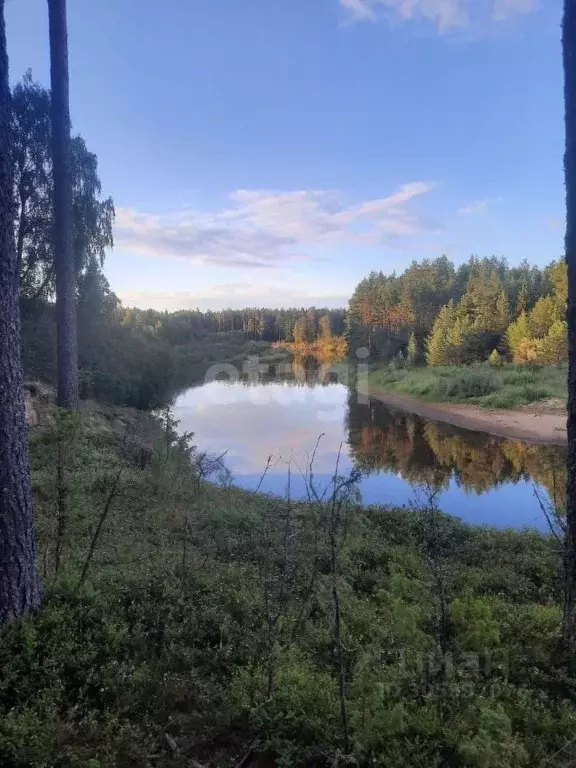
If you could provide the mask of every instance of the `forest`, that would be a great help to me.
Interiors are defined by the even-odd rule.
[[[394,361],[399,365],[426,364],[430,366],[461,365],[489,361],[495,368],[507,361],[520,365],[548,365],[566,362],[568,354],[567,327],[565,316],[567,293],[567,273],[564,261],[558,260],[542,270],[525,262],[511,268],[504,258],[474,256],[458,267],[444,256],[432,261],[413,262],[401,275],[373,272],[357,286],[350,301],[346,322],[352,351],[365,345],[378,360]]]

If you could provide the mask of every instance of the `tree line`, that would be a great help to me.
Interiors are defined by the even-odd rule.
[[[163,327],[166,335],[173,344],[182,344],[199,334],[212,333],[239,332],[248,339],[270,342],[314,341],[319,337],[331,335],[343,335],[345,328],[345,310],[326,308],[261,308],[250,307],[241,309],[206,310],[184,310],[173,312],[127,308],[122,311],[127,322],[139,327]]]
[[[426,362],[430,365],[468,364],[489,359],[496,366],[506,357],[517,363],[558,363],[567,360],[567,327],[565,317],[567,294],[567,275],[565,262],[559,260],[542,269],[524,262],[512,268],[505,259],[495,257],[479,258],[474,256],[457,268],[445,255],[437,259],[414,262],[401,275],[373,272],[357,286],[351,299],[347,319],[347,330],[352,348],[368,347],[372,353],[385,358]]]
[[[342,332],[344,311],[318,308],[281,310],[256,308],[202,312],[198,310],[169,312],[124,307],[112,291],[98,263],[93,262],[78,276],[78,344],[79,390],[81,396],[120,405],[148,409],[165,406],[179,389],[200,381],[209,367],[215,362],[233,362],[250,355],[269,354],[270,343],[295,341],[306,318],[306,340],[313,341],[324,334]],[[53,384],[57,379],[56,316],[54,302],[43,299],[26,300],[22,300],[22,358],[26,378]]]

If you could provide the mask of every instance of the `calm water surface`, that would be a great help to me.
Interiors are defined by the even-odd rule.
[[[360,403],[354,390],[318,371],[318,366],[282,365],[260,378],[233,382],[215,381],[190,389],[177,398],[174,409],[180,430],[193,432],[197,448],[219,455],[226,452],[225,462],[236,484],[247,489],[257,488],[270,455],[274,461],[261,486],[263,491],[285,495],[290,465],[291,496],[305,496],[305,486],[297,467],[304,469],[321,434],[313,469],[317,488],[329,485],[341,447],[340,474],[345,474],[355,467],[363,471],[360,488],[364,503],[408,504],[416,500],[424,483],[439,490],[439,507],[472,523],[483,523],[504,527],[534,527],[547,529],[533,490],[536,486],[545,498],[566,482],[565,450],[556,446],[541,446],[464,430],[388,407],[378,402]]]

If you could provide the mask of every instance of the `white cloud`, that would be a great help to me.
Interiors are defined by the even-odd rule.
[[[484,25],[492,23],[501,23],[522,15],[528,14],[536,10],[540,0],[340,0],[340,5],[345,8],[352,18],[360,20],[375,20],[380,16],[401,22],[420,21],[432,23],[442,32],[447,32],[477,24]]]
[[[212,213],[193,212],[187,209],[174,214],[161,216],[126,208],[117,209],[115,236],[118,247],[125,251],[149,255],[187,258],[196,262],[226,266],[269,268],[291,261],[308,260],[315,257],[320,249],[342,245],[393,245],[400,239],[417,235],[431,228],[413,209],[413,200],[430,192],[435,185],[425,182],[415,182],[404,185],[388,196],[347,205],[338,193],[322,191],[279,192],[256,190],[239,190],[230,195],[231,207]]]
[[[358,19],[375,19],[375,14],[373,8],[367,4],[366,0],[341,0],[341,5],[345,8],[350,11],[353,16]]]
[[[505,21],[516,16],[528,14],[537,10],[539,4],[539,0],[493,0],[493,4],[492,17],[493,21],[498,22]]]
[[[485,199],[480,199],[472,201],[465,206],[461,207],[457,212],[458,215],[463,216],[484,213],[494,204],[500,202],[500,198],[489,198]]]

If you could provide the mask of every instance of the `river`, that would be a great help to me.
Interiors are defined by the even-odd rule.
[[[193,432],[195,446],[223,458],[236,486],[284,495],[289,491],[293,498],[305,497],[307,487],[302,477],[316,448],[313,465],[314,485],[320,491],[330,484],[338,458],[340,475],[356,469],[363,471],[358,485],[364,502],[401,505],[423,502],[425,487],[436,491],[439,508],[468,522],[502,527],[548,529],[534,490],[546,501],[566,482],[566,449],[556,446],[536,445],[457,428],[388,407],[377,401],[364,402],[354,389],[310,360],[305,364],[280,364],[262,373],[257,368],[233,381],[213,380],[187,390],[176,399],[173,410],[181,431]]]

